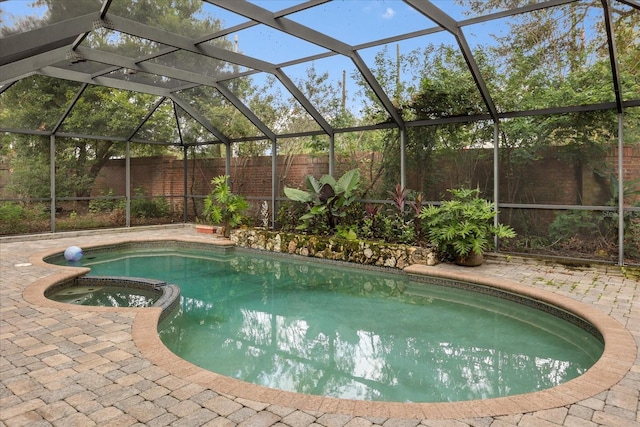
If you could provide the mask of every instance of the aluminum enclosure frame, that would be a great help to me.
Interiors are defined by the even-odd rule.
[[[612,2],[626,5],[640,12],[640,3],[635,0],[601,0],[605,20],[604,24],[610,61],[615,102],[553,108],[531,111],[498,112],[465,36],[464,27],[542,9],[574,3],[579,0],[550,0],[463,20],[456,20],[430,1],[402,0],[404,4],[414,9],[437,24],[433,27],[359,45],[351,45],[290,20],[288,15],[324,4],[332,0],[310,0],[274,13],[247,1],[229,0],[205,0],[206,2],[247,18],[249,22],[194,39],[137,22],[109,13],[113,0],[104,0],[100,10],[30,31],[0,38],[0,94],[10,88],[15,82],[35,74],[82,83],[80,88],[51,131],[44,131],[0,127],[0,132],[50,136],[52,218],[50,231],[55,232],[55,138],[62,137],[108,140],[127,143],[127,178],[130,174],[129,143],[152,143],[135,138],[136,133],[167,98],[217,138],[208,144],[223,144],[227,147],[226,172],[230,172],[230,145],[255,140],[271,141],[272,177],[276,176],[278,139],[314,135],[328,135],[330,142],[329,173],[334,174],[334,139],[336,134],[366,130],[397,128],[400,133],[401,184],[406,184],[405,146],[407,129],[412,127],[491,120],[494,124],[494,158],[497,159],[499,147],[498,134],[501,120],[516,117],[615,109],[618,114],[618,143],[621,157],[623,141],[623,114],[625,109],[640,106],[640,98],[624,101],[621,96],[620,80],[611,11]],[[453,34],[489,114],[406,122],[358,52],[363,49],[444,31]],[[283,68],[337,55],[348,58],[360,73],[392,120],[388,123],[338,129],[332,127],[308,98],[299,90]],[[150,94],[161,97],[155,106],[127,136],[118,138],[59,131],[88,84]],[[303,107],[321,130],[288,134],[279,134],[262,122],[256,114],[224,85],[224,81],[261,72],[267,73],[275,77]],[[242,113],[263,135],[247,138],[232,138],[216,127],[178,94],[185,86],[172,89],[108,77],[109,72],[122,69],[154,74],[186,82],[191,88],[202,85],[215,88],[222,97]],[[300,58],[278,64],[206,44],[210,40],[254,25],[264,25],[327,49],[327,53]],[[101,27],[159,43],[168,46],[155,54],[133,59],[83,47],[81,41],[92,31]],[[245,67],[249,70],[225,76],[219,80],[204,74],[153,63],[151,59],[181,50]],[[499,208],[615,210],[620,213],[639,210],[624,207],[622,168],[623,157],[619,161],[618,181],[620,198],[618,207],[506,204],[499,201],[498,162],[494,160],[494,201]],[[105,65],[101,71],[90,74],[58,67],[58,63],[74,59],[91,61]],[[619,265],[624,263],[624,228],[623,215],[619,215]],[[277,181],[273,177],[271,202],[272,210],[276,208]],[[127,192],[127,226],[129,226],[129,210],[131,195]],[[181,139],[179,145],[186,150],[190,145]],[[184,198],[188,194],[185,179]],[[187,162],[183,166],[187,175]]]

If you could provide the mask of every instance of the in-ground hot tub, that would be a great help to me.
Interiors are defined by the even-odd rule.
[[[141,308],[148,307],[162,307],[162,318],[169,314],[180,303],[180,288],[173,284],[168,284],[164,281],[144,278],[109,276],[80,276],[72,279],[58,283],[46,289],[45,297],[58,302],[84,306]]]

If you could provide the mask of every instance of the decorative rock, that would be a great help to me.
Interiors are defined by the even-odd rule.
[[[438,263],[432,247],[416,247],[404,245],[364,241],[354,242],[333,237],[327,238],[322,237],[274,232],[262,229],[243,229],[233,230],[232,239],[239,246],[250,247],[255,249],[294,254],[370,265],[382,266],[401,269],[412,264],[419,264],[434,265]]]
[[[426,265],[431,266],[433,266],[437,264],[437,260],[435,255],[432,251],[431,253],[428,253],[426,257]]]
[[[276,252],[281,252],[281,242],[282,244],[281,236],[280,234],[276,234],[273,245],[273,250]]]

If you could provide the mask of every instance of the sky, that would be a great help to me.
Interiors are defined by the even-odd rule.
[[[400,0],[335,0],[325,4],[290,15],[289,19],[351,45],[356,45],[427,28],[433,28],[437,25]],[[324,48],[289,36],[276,30],[263,26],[256,26],[231,35],[231,39],[237,37],[239,48],[242,53],[276,64],[325,52]],[[351,76],[357,71],[353,63],[347,58],[339,56],[314,62],[318,74],[328,72],[330,82],[341,82],[345,71],[347,79],[347,93],[351,105],[361,104],[357,94],[358,88]],[[43,14],[46,10],[41,7],[33,7],[34,0],[10,0],[0,2],[1,25],[10,25],[13,19],[26,15]],[[405,55],[417,48],[423,48],[430,43],[458,46],[452,34],[443,31],[436,34],[399,42],[400,54]],[[203,1],[203,12],[221,19],[227,28],[247,21],[244,18]],[[488,34],[497,28],[493,25],[470,27],[467,37],[472,48],[479,43],[487,43],[491,38]],[[250,0],[256,5],[275,12],[299,4],[304,0]],[[461,8],[452,0],[435,0],[432,2],[456,19],[465,19]],[[283,69],[293,81],[304,79],[309,64],[304,64]],[[374,65],[374,59],[384,46],[360,50],[359,53],[371,69]],[[407,84],[417,85],[417,77],[405,71],[401,77]],[[395,59],[396,43],[386,46],[390,58]],[[255,75],[254,82],[266,77]],[[270,49],[264,49],[266,40]]]

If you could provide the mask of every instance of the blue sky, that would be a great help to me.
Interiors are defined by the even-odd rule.
[[[287,16],[292,20],[351,45],[356,45],[423,29],[437,27],[434,23],[400,0],[334,0],[334,1]],[[233,34],[229,38],[238,37],[240,52],[274,63],[279,63],[324,52],[325,49],[302,40],[298,40],[278,31],[262,26],[258,26]],[[328,72],[330,81],[335,82],[341,81],[343,70],[347,73],[347,90],[349,98],[356,97],[357,88],[351,77],[356,68],[348,58],[335,57],[313,63],[319,73]],[[12,15],[16,17],[45,13],[45,8],[33,8],[34,0],[8,0],[0,3],[0,10],[5,25],[11,22]],[[405,55],[416,48],[423,48],[430,43],[456,45],[454,38],[444,31],[437,34],[404,41],[399,44],[401,54]],[[204,2],[202,11],[221,19],[227,28],[245,22],[245,18],[231,13]],[[250,0],[254,4],[272,11],[282,10],[302,2],[302,0]],[[436,0],[432,2],[456,19],[464,19],[461,9],[451,0]],[[308,64],[286,68],[285,72],[295,81],[304,78]],[[383,46],[358,51],[369,66],[373,68],[373,59]],[[474,29],[485,34],[478,38],[470,37],[469,42],[473,47],[478,41],[485,42],[490,39],[487,35],[489,29]],[[417,84],[416,78],[405,73],[402,77],[409,84]],[[390,57],[395,58],[396,43],[386,47]],[[360,104],[357,99],[351,99],[350,103]],[[258,83],[262,76],[254,76]],[[265,50],[265,40],[268,46]]]

